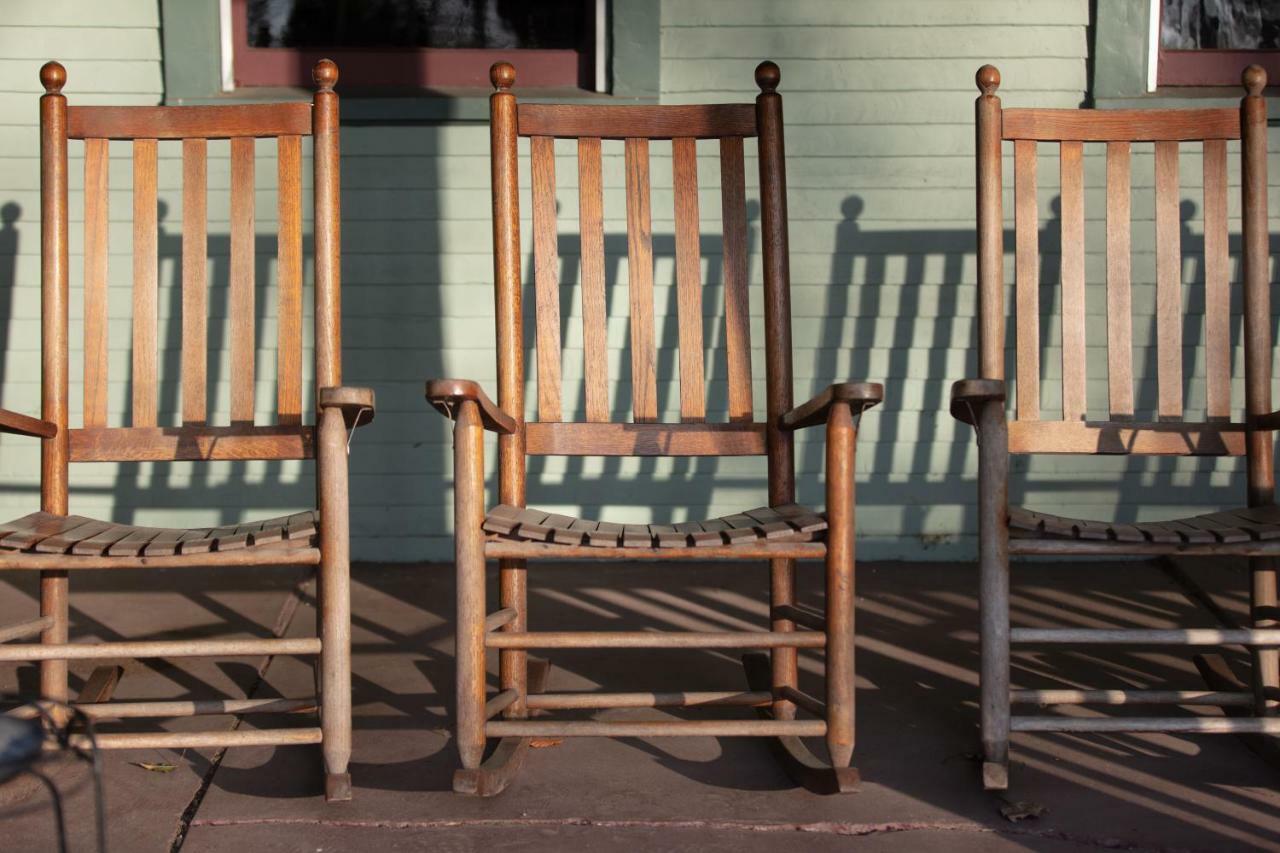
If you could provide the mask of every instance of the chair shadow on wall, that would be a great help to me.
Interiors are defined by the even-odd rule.
[[[852,194],[843,202],[817,354],[819,384],[847,377],[886,381],[885,404],[867,416],[858,455],[872,454],[867,473],[859,477],[858,505],[912,508],[901,517],[901,535],[918,538],[927,551],[938,539],[928,531],[927,515],[933,503],[964,506],[961,530],[976,529],[972,475],[963,472],[974,450],[967,428],[952,422],[947,408],[951,381],[976,375],[976,279],[973,271],[974,235],[972,229],[881,229],[859,222],[864,216],[863,198]],[[1136,522],[1139,507],[1157,493],[1161,504],[1173,507],[1237,503],[1243,493],[1243,468],[1226,483],[1213,483],[1215,460],[1156,457],[1114,459],[1098,476],[1116,493],[1115,521]],[[1061,200],[1055,196],[1038,235],[1042,418],[1053,419],[1059,402],[1059,319]],[[1198,205],[1185,199],[1180,206],[1183,290],[1182,340],[1184,352],[1201,354],[1204,342],[1204,238],[1195,221]],[[1012,459],[1010,503],[1034,505],[1046,493],[1063,495],[1097,489],[1097,481],[1061,476],[1050,458],[1020,456]],[[1149,344],[1133,348],[1136,412],[1156,410],[1156,320],[1151,299],[1142,297],[1134,285],[1133,340]],[[1090,310],[1089,379],[1105,381],[1106,372],[1103,282],[1088,279],[1086,300]],[[1242,376],[1240,268],[1240,236],[1230,236],[1232,376]],[[1183,358],[1183,398],[1203,400],[1203,369],[1191,355]],[[1011,311],[1013,276],[1006,274],[1006,376],[1014,377],[1014,332]],[[804,470],[821,470],[822,443],[808,442],[801,456]],[[1106,420],[1105,400],[1090,389],[1090,420]],[[1013,254],[1014,232],[1008,228],[1003,236],[1007,259]],[[937,287],[937,300],[921,299],[924,289]],[[1280,252],[1280,237],[1272,237],[1271,253]],[[1238,410],[1244,402],[1238,389],[1232,401]],[[957,373],[955,357],[963,354],[964,370]],[[1134,232],[1150,227],[1155,224],[1136,221]],[[920,478],[929,477],[927,502]],[[1097,253],[1104,247],[1089,243],[1086,250]],[[893,472],[911,472],[904,483]],[[1011,410],[1017,383],[1010,382]],[[956,337],[969,328],[969,339]]]
[[[565,457],[562,482],[550,483],[548,457],[529,457],[529,504],[553,503],[575,505],[583,517],[628,521],[635,518],[634,510],[651,511],[652,524],[711,518],[717,490],[728,488],[758,488],[762,503],[765,490],[763,461],[755,474],[724,476],[721,457],[601,457],[595,468],[582,456]],[[702,331],[708,420],[727,420],[728,396],[724,308],[725,300],[721,235],[714,233],[701,235],[699,249],[704,262]],[[667,295],[666,305],[656,303],[654,313],[659,332],[656,342],[657,405],[660,413],[679,409],[678,337],[674,284],[655,275],[655,297]],[[628,237],[626,232],[604,234],[606,317],[629,317],[627,284],[621,279],[628,260]],[[632,421],[633,387],[628,378],[633,351],[629,322],[621,348],[609,353],[619,359],[620,379],[609,382],[611,420]],[[561,342],[582,329],[580,284],[561,284]],[[578,283],[580,274],[580,243],[578,235],[559,235],[560,282]],[[654,264],[675,264],[675,234],[655,231],[651,237]],[[566,410],[567,419],[586,421],[582,379],[564,381],[566,399],[576,401]],[[524,326],[530,330],[534,328],[533,255],[525,258]],[[759,203],[751,200],[747,206],[747,256],[751,259],[758,237]],[[536,350],[532,333],[525,336],[526,373],[535,376]],[[583,353],[580,349],[563,359],[566,369],[581,368]],[[635,485],[635,489],[619,490],[619,484]],[[534,396],[536,385],[531,380],[528,394]],[[763,398],[757,399],[757,411],[763,410]]]

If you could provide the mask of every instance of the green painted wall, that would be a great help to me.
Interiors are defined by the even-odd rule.
[[[751,99],[755,62],[767,56],[782,65],[787,131],[797,400],[843,377],[885,381],[888,403],[866,416],[858,451],[861,554],[885,557],[952,557],[973,553],[975,448],[971,437],[945,414],[949,383],[974,371],[973,72],[985,60],[1001,66],[1005,105],[1077,106],[1086,95],[1087,1],[965,0],[737,2],[682,0],[661,5],[660,86],[663,103]],[[422,378],[445,374],[494,382],[487,131],[484,122],[359,123],[342,128],[345,379],[377,388],[380,409],[376,426],[358,433],[352,451],[352,529],[357,557],[394,560],[447,557],[450,550],[449,431],[421,400]],[[73,103],[158,103],[165,93],[157,5],[153,0],[53,3],[11,3],[0,35],[0,341],[3,405],[26,413],[38,410],[39,316],[37,68],[49,56],[65,61]],[[531,463],[531,503],[620,520],[669,522],[718,514],[764,502],[763,464],[756,460],[657,460],[543,459]],[[314,486],[308,465],[250,463],[203,466],[98,465],[73,468],[73,511],[153,524],[219,523],[306,506]],[[1048,458],[1020,462],[1015,499],[1093,517],[1148,518],[1236,498],[1242,485],[1231,462],[1124,463],[1111,460]],[[111,261],[111,411],[121,421],[129,401],[130,165],[128,148],[113,145]],[[629,405],[622,146],[606,144],[605,169],[613,410],[621,417]],[[653,145],[653,201],[662,407],[671,415],[677,405],[669,145]],[[566,413],[581,409],[582,350],[576,255],[577,171],[572,146],[558,147]],[[719,257],[718,162],[712,147],[700,150],[710,417],[724,417],[725,389]],[[181,161],[176,144],[162,147],[162,331],[166,380],[161,406],[176,412],[178,225],[181,221]],[[260,142],[258,211],[261,346],[257,387],[260,419],[269,420],[274,396],[274,175],[271,146]],[[1106,396],[1103,277],[1103,168],[1099,151],[1087,161],[1091,407],[1101,415]],[[229,167],[225,144],[210,147],[210,344],[225,345]],[[1148,310],[1153,298],[1151,154],[1135,147],[1135,312]],[[23,514],[36,505],[37,454],[30,440],[0,437],[0,513]],[[72,146],[72,340],[79,334],[82,166]],[[1041,172],[1047,286],[1054,281],[1056,162],[1047,146]],[[802,500],[822,501],[820,432],[803,437],[797,456]],[[1188,150],[1183,167],[1183,188],[1191,204],[1184,243],[1194,251],[1199,230],[1199,156]],[[215,422],[229,411],[226,359],[214,357],[210,372]],[[1192,256],[1187,267],[1188,343],[1198,340],[1197,264]],[[1134,331],[1140,371],[1150,360],[1152,332],[1141,314]],[[1045,353],[1045,407],[1056,404],[1053,351]],[[1188,405],[1200,405],[1204,395],[1190,374]],[[73,353],[73,419],[79,416],[74,390],[82,369]],[[1202,359],[1188,351],[1188,374],[1202,373]],[[755,352],[756,375],[763,379],[763,354]],[[749,147],[749,196],[756,161]],[[1142,384],[1140,405],[1154,392]]]

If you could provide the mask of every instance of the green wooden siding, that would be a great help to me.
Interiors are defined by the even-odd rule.
[[[858,460],[860,554],[879,557],[959,556],[973,552],[976,453],[971,435],[945,413],[949,383],[974,372],[976,272],[973,251],[973,73],[983,61],[1001,66],[1005,105],[1078,106],[1087,90],[1087,1],[943,0],[744,2],[683,0],[662,3],[660,83],[663,103],[751,99],[755,63],[766,56],[780,63],[786,112],[797,401],[841,378],[885,381],[887,403],[864,418]],[[364,559],[446,558],[450,552],[450,433],[420,397],[425,376],[473,377],[494,388],[487,126],[482,122],[359,124],[343,129],[343,285],[346,382],[374,386],[380,407],[377,424],[355,436],[351,460],[353,553]],[[55,4],[12,2],[0,29],[0,396],[5,407],[35,413],[39,404],[39,222],[37,68],[49,56],[65,61],[72,103],[158,103],[164,95],[157,4],[148,0]],[[763,462],[751,459],[556,459],[531,461],[531,503],[625,521],[679,521],[757,505],[764,499]],[[303,507],[315,489],[309,467],[289,462],[210,465],[93,465],[73,467],[73,511],[147,524],[218,523]],[[1017,461],[1014,499],[1092,517],[1153,518],[1239,498],[1243,481],[1232,462],[1139,462],[1049,457]],[[131,182],[128,148],[112,150],[110,411],[122,423],[129,401]],[[630,402],[622,147],[605,143],[611,409],[623,418]],[[653,144],[653,211],[660,406],[668,416],[677,410],[670,148]],[[162,410],[176,413],[182,161],[176,144],[161,144]],[[582,410],[582,341],[577,283],[577,179],[573,146],[557,143],[566,414]],[[719,170],[714,145],[700,146],[709,417],[723,417],[726,399],[719,245]],[[271,145],[259,142],[257,210],[260,300],[257,396],[260,418],[269,420],[274,399],[274,163]],[[1103,160],[1090,150],[1086,162],[1091,413],[1105,409]],[[227,143],[213,143],[209,163],[210,345],[225,346],[229,169]],[[1150,149],[1134,146],[1134,311],[1150,308],[1154,277]],[[0,514],[22,514],[35,506],[39,458],[30,439],[0,437]],[[1048,145],[1040,167],[1047,315],[1053,307],[1056,159]],[[72,341],[81,333],[82,164],[72,144]],[[800,439],[797,456],[801,499],[821,503],[823,457],[819,430]],[[1199,151],[1188,145],[1182,169],[1187,245],[1193,249],[1199,233]],[[229,378],[225,352],[210,361],[210,399],[215,421],[229,416]],[[756,398],[764,400],[759,252],[752,257]],[[1050,412],[1057,401],[1056,326],[1046,315],[1043,401]],[[1198,342],[1197,262],[1187,262],[1188,343]],[[1138,370],[1149,362],[1154,333],[1142,314],[1133,331]],[[1202,405],[1202,357],[1188,351],[1188,406]],[[73,423],[78,417],[79,350],[71,368]],[[748,145],[748,195],[754,194],[755,147]],[[527,190],[522,238],[530,256]],[[1155,393],[1145,381],[1138,389],[1139,406]]]

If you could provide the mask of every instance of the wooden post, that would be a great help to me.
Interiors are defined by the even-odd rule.
[[[347,435],[341,408],[329,407],[320,413],[317,441],[317,498],[320,515],[320,563],[317,593],[321,636],[321,697],[322,749],[326,772],[326,798],[333,802],[352,798],[348,766],[351,750],[351,712],[350,584]],[[333,87],[338,78],[338,67],[328,59],[319,61],[312,71],[316,87],[313,109],[315,212],[315,278],[316,388],[341,386],[340,298],[339,102]]]
[[[1000,73],[993,65],[983,65],[976,74],[976,81],[981,93],[976,102],[977,204],[979,307],[979,377],[1004,380],[1004,361],[1005,319],[1003,301],[1003,252],[1001,103],[995,92],[1000,84]]]
[[[776,90],[780,82],[780,68],[768,60],[757,65],[754,78],[760,90],[756,103],[760,179],[762,251],[764,276],[766,359],[767,456],[770,506],[795,502],[793,433],[780,429],[779,418],[793,407],[790,293],[784,135],[781,97]],[[770,560],[771,609],[794,604],[794,559]],[[771,654],[774,692],[785,686],[797,687],[797,650],[790,648],[772,649]],[[777,719],[792,719],[795,714],[795,705],[781,697],[775,701],[773,712]],[[772,620],[772,631],[794,631],[793,622],[783,619]]]
[[[1251,64],[1241,75],[1246,94],[1241,104],[1243,223],[1243,255],[1246,393],[1246,414],[1252,418],[1272,411],[1269,258],[1269,225],[1267,205],[1267,108],[1262,93],[1268,81],[1264,68]],[[1250,430],[1247,436],[1248,500],[1250,507],[1275,504],[1273,433],[1265,430]],[[1255,558],[1251,560],[1251,600],[1252,622],[1255,628],[1280,628],[1280,619],[1276,618],[1278,564],[1276,558]],[[1252,654],[1255,666],[1254,686],[1259,712],[1275,713],[1280,703],[1263,695],[1280,687],[1280,648],[1253,649]]]
[[[515,81],[515,68],[501,61],[490,68],[490,80],[496,91],[491,95],[491,167],[492,171],[495,307],[498,360],[498,405],[522,426],[514,434],[498,436],[500,502],[513,506],[524,506],[526,490],[522,324],[516,100],[510,90]],[[513,609],[517,616],[503,628],[508,631],[527,630],[527,578],[525,560],[507,558],[499,561],[500,607]],[[500,652],[500,687],[517,690],[517,698],[504,711],[505,718],[525,717],[528,675],[527,651],[510,649]]]
[[[855,451],[856,429],[851,407],[847,402],[833,404],[828,417],[826,432],[826,505],[829,523],[826,562],[826,642],[825,659],[827,742],[832,767],[850,767],[855,745],[855,524]]]
[[[341,357],[340,248],[340,174],[338,97],[333,88],[338,79],[338,68],[331,60],[323,59],[315,65],[313,76],[317,89],[314,96],[313,115],[315,221],[314,228],[315,275],[315,347],[317,388],[336,387],[342,384]]]
[[[59,431],[53,438],[41,440],[41,510],[64,516],[68,510],[67,488],[69,451],[68,436],[68,211],[66,99],[62,92],[67,77],[64,67],[56,62],[47,62],[39,72],[45,93],[40,100],[41,146],[42,296],[42,418],[57,425]],[[60,644],[68,642],[69,582],[66,570],[41,571],[40,592],[41,615],[53,621],[41,635],[41,643]],[[48,660],[40,662],[41,697],[58,702],[69,700],[66,660]],[[60,708],[54,712],[59,721],[65,716]]]
[[[454,431],[455,535],[455,560],[457,576],[456,605],[456,739],[462,767],[472,769],[480,766],[485,746],[485,710],[486,678],[485,645],[485,564],[482,526],[484,517],[483,496],[483,430],[477,403],[472,400],[463,400],[457,413]]]

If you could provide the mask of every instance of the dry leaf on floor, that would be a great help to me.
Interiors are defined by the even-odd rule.
[[[176,769],[176,765],[165,763],[137,762],[129,762],[132,764],[143,769],[151,772],[166,773],[172,772]]]
[[[1003,817],[1012,822],[1017,822],[1027,819],[1035,819],[1040,817],[1048,811],[1044,805],[1031,801],[1011,801],[1005,800],[1000,807],[1000,811]]]
[[[530,744],[530,748],[537,749],[553,747],[560,745],[563,741],[563,738],[541,737],[536,737],[531,739]]]

